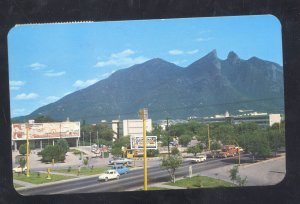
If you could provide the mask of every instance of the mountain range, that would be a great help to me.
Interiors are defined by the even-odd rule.
[[[242,59],[234,52],[229,52],[228,57],[224,60],[218,58],[216,50],[213,50],[205,56],[186,67],[182,67],[158,58],[152,59],[141,64],[137,64],[125,69],[118,70],[110,76],[84,89],[72,93],[55,102],[39,108],[27,116],[22,116],[14,119],[21,121],[32,119],[41,115],[45,115],[57,120],[64,120],[68,117],[72,120],[84,120],[90,123],[100,122],[100,120],[125,119],[138,118],[138,110],[141,108],[148,108],[149,112],[149,118],[155,120],[164,119],[167,117],[174,119],[185,119],[191,116],[203,117],[218,114],[222,114],[228,111],[232,114],[236,114],[241,110],[251,110],[259,112],[283,112],[284,107],[283,68],[278,64],[255,57],[246,60]]]

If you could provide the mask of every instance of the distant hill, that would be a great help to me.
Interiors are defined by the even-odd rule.
[[[265,112],[276,112],[283,111],[284,103],[283,94],[283,70],[280,65],[254,57],[247,60],[240,59],[236,53],[230,52],[225,60],[219,59],[215,50],[205,56],[184,68],[158,58],[152,59],[144,63],[135,65],[131,67],[117,71],[109,77],[94,84],[84,89],[80,90],[68,95],[57,101],[39,108],[29,115],[16,118],[18,120],[26,120],[34,118],[40,115],[46,115],[57,120],[64,120],[68,117],[72,120],[84,120],[87,122],[97,122],[101,120],[121,119],[130,118],[138,118],[138,110],[144,107],[149,109],[149,117],[154,120],[163,119],[167,117],[174,119],[185,119],[190,116],[196,116],[200,117],[224,113],[227,111],[234,113],[241,109],[251,110]]]

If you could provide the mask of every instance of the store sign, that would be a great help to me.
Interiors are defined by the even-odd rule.
[[[144,145],[143,144],[143,136],[131,136],[130,139],[130,145],[131,149],[143,149]],[[157,149],[157,136],[146,136],[147,139],[146,144],[146,148],[149,149]]]

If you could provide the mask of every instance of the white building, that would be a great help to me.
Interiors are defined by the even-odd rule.
[[[131,120],[123,120],[123,136],[139,136],[143,134],[143,121],[140,119],[133,119]],[[147,132],[151,132],[152,130],[152,119],[147,119],[146,122],[146,130]]]
[[[126,119],[128,120],[123,120],[122,124],[121,122],[117,120],[113,120],[112,123],[112,129],[114,133],[114,138],[117,138],[117,134],[118,132],[121,136],[121,131],[123,136],[139,136],[143,134],[143,121],[140,119]],[[146,130],[147,132],[151,132],[152,130],[152,119],[147,119],[146,122]]]

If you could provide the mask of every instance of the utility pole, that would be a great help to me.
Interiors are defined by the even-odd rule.
[[[168,143],[168,156],[170,156],[170,142],[169,127],[169,119],[168,116],[166,120],[167,120],[166,130],[168,141],[167,139]]]
[[[139,110],[140,116],[141,120],[142,118],[143,124],[143,146],[144,154],[143,152],[144,156],[144,191],[147,191],[147,181],[148,183],[147,176],[147,150],[146,143],[147,145],[146,141],[147,137],[146,139],[146,121],[148,117],[148,109],[147,109],[144,108]]]
[[[210,152],[211,147],[210,149],[210,136],[209,123],[208,126],[208,149]]]
[[[92,148],[91,145],[91,131],[90,134],[90,148]]]
[[[85,146],[84,135],[84,130],[83,132],[83,145],[81,146]]]
[[[29,124],[26,124],[26,168],[27,166],[26,175],[28,177],[30,177],[30,173],[29,169],[30,171],[29,167],[30,169],[29,162],[29,137],[28,139],[29,135]]]
[[[98,133],[98,129],[97,131],[97,145],[99,148],[99,142]]]

